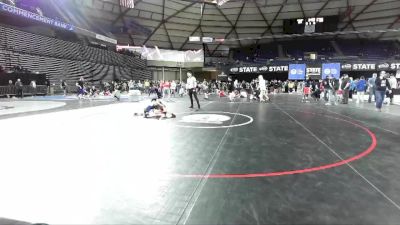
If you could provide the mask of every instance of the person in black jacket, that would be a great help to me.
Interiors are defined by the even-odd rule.
[[[15,82],[16,93],[17,91],[16,96],[22,98],[23,98],[23,85],[20,79],[17,79],[16,84]]]
[[[329,74],[327,78],[324,82],[324,88],[328,97],[328,101],[326,104],[326,105],[330,105],[334,104],[335,105],[337,104],[336,99],[337,99],[336,94],[337,89],[338,91],[338,86],[339,86],[338,82],[335,78],[330,75]]]
[[[341,85],[341,88],[343,92],[343,95],[342,104],[348,104],[348,102],[350,91],[350,80],[348,74],[344,74],[343,77]]]
[[[382,105],[385,98],[385,94],[388,89],[390,94],[391,92],[391,90],[389,80],[387,79],[386,72],[384,71],[382,71],[379,76],[380,77],[377,77],[375,81],[376,89],[375,93],[376,99],[376,107],[377,111],[381,111]]]

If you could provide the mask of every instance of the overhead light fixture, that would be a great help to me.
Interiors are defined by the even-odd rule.
[[[219,6],[221,6],[230,0],[217,0],[217,5]]]
[[[227,2],[231,0],[204,0],[204,3],[214,4],[220,6],[221,6]]]

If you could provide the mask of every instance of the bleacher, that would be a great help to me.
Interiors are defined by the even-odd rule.
[[[6,69],[10,69],[18,64],[31,71],[39,72],[48,74],[51,83],[58,83],[62,79],[66,79],[67,81],[74,82],[82,75],[86,80],[94,82],[103,80],[126,79],[140,80],[147,79],[152,79],[152,75],[151,71],[147,70],[146,60],[135,57],[125,55],[110,51],[87,46],[21,31],[6,27],[0,26],[0,65],[4,65]]]
[[[346,56],[356,56],[360,58],[364,58],[378,60],[384,59],[391,58],[399,54],[400,52],[393,41],[387,41],[365,40],[338,40],[337,42],[339,46],[343,52]]]
[[[308,53],[318,53],[318,55],[323,56],[334,56],[336,53],[333,47],[329,41],[330,40],[300,40],[298,41],[290,41],[282,42],[278,43],[283,47],[283,50],[285,54],[288,58],[304,58],[307,52]]]
[[[259,46],[259,47],[250,46],[239,49],[234,49],[233,60],[237,60],[241,62],[262,63],[266,63],[270,60],[282,60],[291,59],[295,60],[300,59],[306,59],[309,55],[309,53],[317,53],[318,57],[327,59],[332,58],[354,57],[354,59],[379,60],[383,60],[392,59],[399,56],[400,52],[398,45],[393,41],[361,40],[357,40],[341,39],[335,40],[338,48],[338,52],[332,44],[332,40],[327,39],[313,40],[302,40],[280,41],[275,42]],[[281,47],[283,52],[283,56],[279,57],[278,54],[277,46]]]

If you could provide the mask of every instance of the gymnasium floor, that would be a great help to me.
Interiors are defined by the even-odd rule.
[[[375,112],[372,104],[328,106],[316,103],[300,103],[300,95],[274,95],[271,103],[263,104],[239,101],[232,103],[217,98],[202,102],[202,110],[188,110],[188,98],[175,99],[167,105],[179,116],[175,119],[159,120],[133,117],[133,113],[142,111],[144,102],[130,102],[48,99],[30,99],[17,103],[1,100],[0,121],[1,132],[0,169],[0,217],[35,223],[62,224],[284,224],[400,224],[400,106],[384,106],[383,113]],[[29,103],[31,110],[5,113],[6,110],[15,110]]]

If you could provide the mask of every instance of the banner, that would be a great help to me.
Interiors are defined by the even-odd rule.
[[[284,66],[258,66],[260,67],[254,66],[250,66],[236,67],[230,68],[230,72],[233,73],[259,73],[278,72],[287,72],[289,69],[290,68],[286,65],[282,65]]]
[[[303,80],[305,79],[306,65],[307,64],[290,64],[289,67],[289,80]]]
[[[393,71],[400,70],[400,62],[392,62],[370,63],[324,63],[321,68],[321,64],[309,63],[304,70],[307,73],[305,74],[313,77],[313,79],[321,79],[321,74],[324,79],[330,72],[336,78],[340,77],[340,73],[343,71],[380,71],[384,70],[389,71]],[[249,66],[235,67],[230,68],[230,73],[267,73],[282,72],[286,72],[290,70],[290,65],[270,65],[266,66],[254,65]],[[303,65],[301,64],[290,64],[293,65]],[[327,69],[330,70],[323,71]]]
[[[10,5],[6,4],[0,2],[0,12],[5,12],[19,16],[24,17],[28,19],[33,20],[40,22],[63,29],[67,30],[72,31],[74,30],[74,26],[70,24],[39,15]]]
[[[146,60],[155,61],[177,62],[199,62],[203,63],[204,61],[204,53],[202,49],[195,51],[190,50],[186,51],[170,50],[160,49],[156,46],[155,48],[148,48],[144,46],[143,45],[141,52],[142,57],[148,59]],[[125,49],[129,49],[129,46],[128,48]],[[120,48],[122,48],[121,45]]]
[[[104,36],[105,35],[96,34],[96,39],[101,40],[105,42],[111,43],[116,45],[117,44],[117,40]]]
[[[323,64],[322,67],[322,79],[324,79],[329,75],[337,79],[341,78],[340,77],[341,68],[341,64],[339,63],[331,63],[327,64]]]
[[[311,78],[312,79],[320,79],[321,75],[321,67],[319,66],[320,67],[314,66],[307,66],[306,72],[306,76]]]

